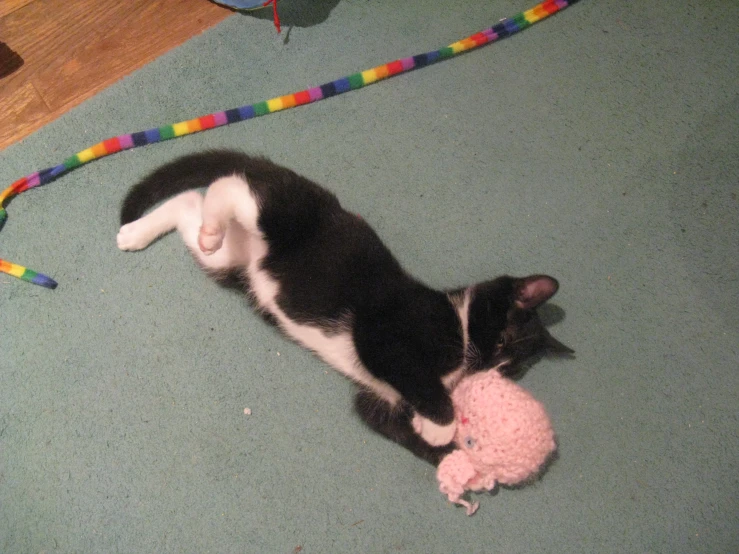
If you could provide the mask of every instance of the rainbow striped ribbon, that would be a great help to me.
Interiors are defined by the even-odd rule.
[[[532,8],[502,21],[494,26],[438,50],[398,60],[309,89],[238,108],[211,114],[175,124],[107,139],[68,158],[58,165],[21,178],[0,194],[0,230],[8,217],[4,206],[6,200],[29,189],[47,184],[61,175],[79,166],[120,151],[150,144],[218,127],[321,100],[369,85],[375,82],[452,57],[514,34],[575,3],[580,0],[546,0]],[[52,278],[22,266],[0,259],[0,271],[29,282],[49,288],[54,288],[58,285]]]

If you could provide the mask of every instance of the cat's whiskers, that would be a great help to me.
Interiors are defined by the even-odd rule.
[[[465,362],[468,369],[473,371],[481,369],[482,363],[482,354],[477,346],[473,342],[469,342],[465,350]]]

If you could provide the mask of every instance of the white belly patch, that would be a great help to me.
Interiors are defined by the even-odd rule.
[[[402,397],[392,386],[370,374],[360,361],[349,330],[335,334],[327,334],[318,326],[298,323],[288,317],[277,304],[279,285],[267,272],[261,269],[261,263],[269,248],[263,238],[251,235],[249,247],[251,257],[248,269],[252,292],[259,307],[276,318],[281,329],[295,341],[312,351],[338,371],[355,381],[371,389],[394,406]]]

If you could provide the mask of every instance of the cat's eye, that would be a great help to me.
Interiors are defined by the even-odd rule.
[[[498,349],[502,349],[506,345],[506,341],[505,337],[501,336],[498,340],[496,344],[496,346]]]
[[[466,439],[465,437],[464,443],[467,448],[472,448],[475,446],[475,442],[473,438],[471,437],[467,437]]]

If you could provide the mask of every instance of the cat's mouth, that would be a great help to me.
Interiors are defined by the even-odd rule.
[[[512,364],[512,360],[508,358],[505,359],[499,362],[490,369],[492,369],[501,373],[506,373],[507,368],[510,368]]]
[[[500,373],[505,376],[509,376],[517,373],[517,370],[512,359],[508,357],[502,358],[492,359],[494,360],[490,364],[480,368],[480,370],[485,371],[496,371]]]

